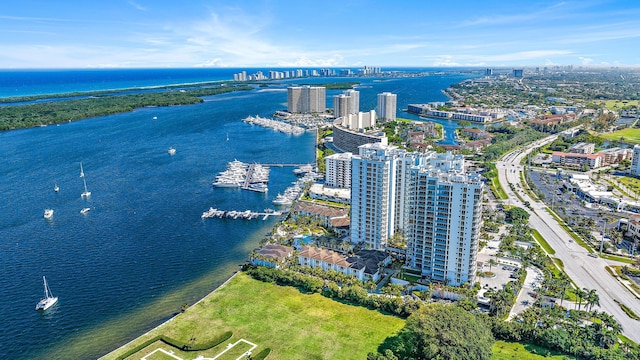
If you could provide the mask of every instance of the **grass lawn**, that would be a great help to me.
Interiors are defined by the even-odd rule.
[[[618,110],[626,106],[629,106],[633,105],[638,106],[638,100],[606,100],[602,101],[602,100],[597,102],[601,103],[604,102],[606,108],[610,110]]]
[[[607,140],[620,140],[621,136],[623,142],[633,144],[640,144],[640,128],[626,128],[613,132],[614,133],[600,134],[599,136]]]
[[[621,183],[626,187],[632,191],[636,193],[640,193],[640,179],[634,177],[626,176],[616,176],[615,180]]]
[[[258,345],[254,353],[271,347],[269,358],[278,359],[365,359],[368,352],[375,352],[384,339],[397,333],[404,325],[404,320],[361,307],[343,304],[316,294],[303,294],[293,287],[284,287],[258,281],[240,272],[227,284],[167,323],[135,341],[126,347],[108,354],[104,359],[115,359],[117,355],[159,334],[187,342],[194,337],[197,343],[202,343],[226,331],[233,331],[233,338],[221,345],[243,338]],[[138,359],[153,348],[147,347],[129,359]],[[186,358],[196,358],[198,352],[193,352]]]
[[[576,359],[575,357],[559,353],[539,347],[534,345],[508,342],[502,341],[496,341],[493,347],[493,353],[492,360],[533,360],[554,359],[558,360],[571,359]]]
[[[556,253],[555,251],[542,236],[536,229],[532,229],[531,232],[533,237],[548,254],[552,255]]]

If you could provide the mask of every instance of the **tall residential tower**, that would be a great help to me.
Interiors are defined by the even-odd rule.
[[[288,112],[293,113],[323,113],[326,109],[326,87],[317,87],[305,86],[297,87],[288,87]]]
[[[397,95],[389,92],[385,92],[378,94],[378,107],[377,111],[380,121],[395,121],[396,117]]]

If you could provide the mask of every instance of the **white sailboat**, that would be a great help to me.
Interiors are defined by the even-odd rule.
[[[44,288],[44,298],[41,299],[36,305],[36,310],[46,310],[52,306],[58,301],[58,297],[54,297],[47,283],[45,276],[43,276]]]
[[[87,190],[87,187],[85,178],[83,177],[84,188],[84,192],[81,195],[81,197],[89,197],[91,194],[91,192]]]

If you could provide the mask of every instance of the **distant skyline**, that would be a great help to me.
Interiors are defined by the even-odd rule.
[[[380,1],[350,0],[317,2],[288,0],[190,1],[179,2],[162,0],[62,1],[4,0],[0,6],[0,68],[106,68],[277,67],[359,67],[367,65],[383,67],[509,67],[565,65],[584,66],[640,66],[640,4],[635,1],[472,1]]]

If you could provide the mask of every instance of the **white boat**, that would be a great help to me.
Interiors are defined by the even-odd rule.
[[[81,197],[89,197],[91,194],[91,192],[87,190],[86,180],[85,180],[83,176],[84,190],[84,191],[81,195]]]
[[[229,140],[229,135],[227,131],[226,139],[227,143]]]
[[[37,304],[35,309],[38,310],[46,310],[52,306],[58,301],[58,297],[54,297],[46,281],[46,279],[43,275],[44,289],[44,298],[41,299]]]
[[[157,120],[157,116],[153,116],[152,120],[153,118],[153,120]]]
[[[80,177],[84,177],[84,175],[82,163],[80,163]]]
[[[81,214],[85,214],[89,212],[92,209],[88,207],[85,208],[83,208],[80,212]]]
[[[293,202],[293,200],[289,197],[285,195],[279,194],[278,194],[276,198],[272,201],[273,204],[278,205],[291,205]]]
[[[44,212],[44,218],[49,219],[53,217],[54,211],[53,209],[45,209]]]
[[[168,150],[168,152],[170,155],[174,155],[176,153],[176,149],[172,147],[171,146]]]
[[[59,186],[58,188],[57,184],[54,184],[54,192],[58,192],[59,190]]]

